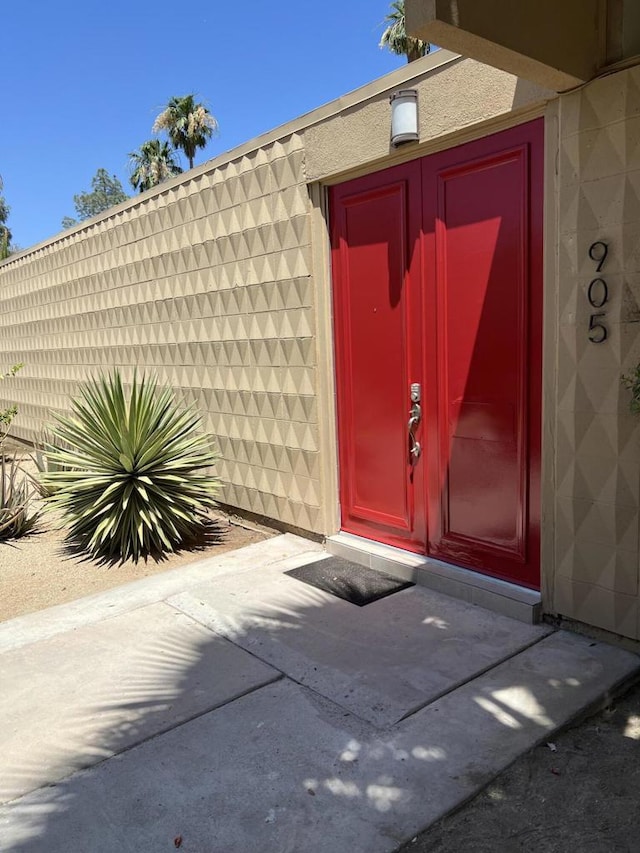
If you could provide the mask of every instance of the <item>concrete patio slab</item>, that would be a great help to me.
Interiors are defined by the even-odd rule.
[[[296,680],[366,720],[380,726],[390,725],[547,635],[551,628],[525,624],[420,587],[405,590],[360,608],[285,575],[284,564],[273,564],[253,573],[229,574],[218,577],[215,584],[205,584],[168,599],[172,605]],[[310,559],[308,555],[297,559],[299,564]]]
[[[279,673],[166,604],[160,603],[0,654],[0,756],[0,801],[4,802],[43,785],[52,783],[80,768],[87,767],[280,677]]]
[[[624,650],[563,631],[558,631],[417,713],[398,727],[396,736],[385,742],[395,755],[410,756],[429,765],[429,772],[421,777],[423,796],[420,805],[421,817],[418,823],[406,823],[405,841],[473,796],[520,755],[539,743],[549,741],[554,733],[578,716],[603,705],[608,695],[613,695],[640,673],[640,657]]]
[[[150,740],[87,771],[74,774],[58,784],[30,794],[0,809],[0,848],[7,853],[66,853],[71,849],[103,853],[151,853],[172,848],[174,838],[181,836],[181,850],[192,853],[208,851],[279,853],[334,853],[345,850],[386,853],[467,798],[524,750],[549,737],[554,730],[638,668],[637,656],[561,632],[546,638],[487,673],[442,698],[384,733],[309,690],[282,679]]]

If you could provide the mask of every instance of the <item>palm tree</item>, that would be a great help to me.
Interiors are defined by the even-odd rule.
[[[182,172],[182,169],[175,158],[175,153],[168,143],[157,139],[152,139],[143,143],[138,151],[129,154],[131,171],[130,180],[133,188],[143,192]]]
[[[387,47],[393,53],[399,55],[406,55],[408,63],[417,60],[430,52],[430,44],[419,39],[408,36],[405,29],[405,5],[404,0],[394,0],[390,6],[390,10],[385,19],[387,26],[383,33],[379,44],[381,48]]]
[[[183,152],[189,161],[189,169],[193,168],[195,154],[198,148],[204,148],[211,137],[218,129],[218,124],[215,118],[203,104],[195,102],[193,93],[180,97],[172,97],[163,112],[158,115],[153,126],[154,133],[165,129],[174,148]]]

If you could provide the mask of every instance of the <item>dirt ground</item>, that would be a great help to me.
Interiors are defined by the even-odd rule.
[[[204,543],[192,549],[168,555],[161,561],[151,558],[134,564],[131,560],[119,565],[102,565],[81,555],[74,554],[64,543],[65,532],[59,529],[56,514],[44,509],[44,501],[34,500],[32,506],[42,512],[33,532],[23,537],[9,541],[0,541],[0,622],[22,615],[103,591],[123,584],[231,551],[277,535],[275,530],[219,511],[210,514],[212,524]],[[17,453],[23,469],[33,476],[38,473],[27,448],[14,440],[6,439],[3,449],[6,454]]]
[[[137,564],[129,561],[121,565],[100,565],[93,561],[69,553],[64,544],[64,532],[52,528],[53,519],[44,516],[33,533],[10,542],[0,542],[0,622],[22,615],[109,589],[131,581],[176,568],[266,539],[276,535],[276,531],[256,525],[244,526],[241,519],[232,518],[221,512],[212,514],[212,530],[207,544],[192,550],[171,554],[160,562],[150,558]]]
[[[19,616],[109,589],[116,586],[183,566],[267,539],[275,535],[277,531],[258,527],[247,529],[221,512],[212,516],[214,523],[210,544],[196,550],[170,554],[160,562],[150,558],[145,562],[141,561],[136,565],[130,561],[121,565],[106,566],[69,554],[64,547],[64,532],[50,529],[45,519],[34,533],[11,542],[0,542],[0,622]]]
[[[520,758],[463,808],[426,831],[400,849],[401,853],[519,853],[524,850],[539,853],[638,853],[640,849],[640,683],[607,710],[584,720],[555,737],[551,746],[543,744]]]

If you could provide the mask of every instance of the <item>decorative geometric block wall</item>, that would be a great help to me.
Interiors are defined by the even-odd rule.
[[[64,409],[78,382],[98,369],[119,366],[129,378],[136,366],[151,369],[203,412],[206,428],[216,436],[221,456],[218,472],[224,482],[223,502],[320,533],[316,382],[315,323],[311,271],[310,202],[305,182],[303,141],[299,134],[292,134],[133,205],[74,234],[60,236],[39,249],[0,267],[0,368],[22,360],[26,366],[18,378],[0,385],[0,407],[15,401],[20,409],[14,433],[30,440],[44,427],[52,410]]]
[[[560,98],[559,217],[559,314],[557,367],[555,549],[554,609],[562,614],[633,638],[640,638],[639,575],[640,421],[628,412],[629,394],[621,385],[620,376],[640,361],[640,67],[605,77]],[[608,254],[599,274],[588,250],[595,240],[607,242]],[[589,341],[589,322],[605,324],[608,336],[602,344]],[[602,283],[596,283],[589,299],[589,283],[600,276],[608,289],[608,300],[598,308],[605,294]],[[597,339],[604,333],[596,327],[591,336]],[[591,252],[599,257],[601,246]]]

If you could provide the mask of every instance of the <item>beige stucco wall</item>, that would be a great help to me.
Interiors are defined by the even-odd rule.
[[[365,102],[349,103],[337,114],[310,125],[304,132],[306,151],[306,172],[308,181],[321,180],[329,183],[379,168],[385,168],[392,163],[424,155],[497,130],[518,120],[525,120],[529,111],[536,110],[541,114],[541,105],[555,94],[537,85],[470,59],[457,58],[445,66],[423,74],[410,85],[418,90],[419,144],[402,145],[396,150],[390,149],[390,110],[388,89],[376,94]]]
[[[548,610],[634,638],[640,638],[639,579],[640,421],[628,412],[629,394],[621,385],[620,376],[640,360],[640,68],[636,67],[595,81],[576,92],[562,96],[550,115],[550,144],[558,145],[557,174],[548,176],[548,215],[558,223],[554,235],[548,234],[546,375],[547,411],[545,437],[547,453],[552,455],[553,485],[547,484],[547,515],[553,499],[553,536],[552,567],[547,562]],[[608,285],[610,299],[601,309],[590,307],[587,298],[588,283],[597,276],[594,261],[589,258],[589,246],[598,239],[607,242],[610,252],[600,274]],[[600,345],[587,339],[590,314],[603,310],[609,338]]]

